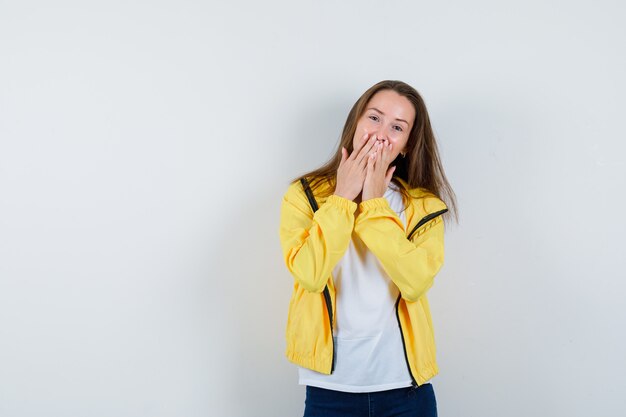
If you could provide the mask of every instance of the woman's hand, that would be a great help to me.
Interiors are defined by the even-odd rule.
[[[334,194],[348,199],[353,200],[362,192],[366,174],[368,156],[373,149],[376,142],[376,135],[369,136],[367,132],[358,142],[352,153],[348,157],[348,151],[342,146],[342,158],[337,173],[337,182]]]
[[[363,187],[362,201],[374,198],[383,197],[388,187],[395,169],[395,166],[388,169],[389,164],[393,161],[390,161],[392,146],[387,139],[385,141],[377,143],[373,150],[367,158],[367,162],[366,175]]]

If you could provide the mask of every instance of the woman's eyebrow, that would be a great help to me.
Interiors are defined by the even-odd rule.
[[[378,109],[374,107],[371,107],[367,109],[369,110],[373,110],[381,114],[382,115],[384,115],[384,113]],[[402,119],[396,118],[395,120],[402,122],[403,122],[408,125],[409,125],[408,122]]]

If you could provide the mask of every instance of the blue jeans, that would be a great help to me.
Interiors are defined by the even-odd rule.
[[[398,417],[437,417],[436,400],[432,383],[426,383],[416,387],[408,387],[368,393],[354,393],[338,391],[306,385],[306,393],[304,417],[387,417],[391,416]]]

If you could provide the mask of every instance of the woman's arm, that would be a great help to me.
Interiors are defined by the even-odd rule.
[[[314,214],[300,183],[293,183],[289,188],[282,199],[279,235],[286,266],[297,282],[308,291],[319,293],[323,291],[333,269],[342,257],[349,245],[354,224],[354,213],[357,208],[357,203],[346,198],[335,195],[330,195]]]
[[[434,279],[444,262],[444,225],[442,217],[438,216],[421,226],[409,241],[402,222],[384,197],[368,199],[360,203],[358,215],[355,222],[355,231],[374,255],[378,258],[383,268],[399,289],[402,297],[409,302],[415,302],[432,286]],[[433,212],[446,207],[440,200],[436,199],[429,206],[436,206],[436,202],[440,203],[438,208],[428,207]]]

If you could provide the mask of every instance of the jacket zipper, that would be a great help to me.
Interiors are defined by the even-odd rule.
[[[324,298],[326,303],[330,326],[330,331],[332,343],[332,355],[331,368],[330,373],[334,372],[335,356],[335,346],[333,330],[333,323],[332,304],[330,295],[328,285],[326,285],[323,292]],[[314,196],[310,188],[308,181],[303,177],[300,181],[304,189],[305,193],[313,211],[316,212],[319,208]]]
[[[412,235],[424,224],[429,221],[438,216],[443,214],[449,210],[447,208],[442,210],[429,214],[422,218],[409,234],[407,239],[411,240]]]
[[[332,355],[331,368],[330,373],[334,372],[335,356],[335,346],[333,330],[333,320],[332,307],[330,295],[329,290],[327,284],[323,292],[325,299],[327,308],[328,316],[329,314],[330,329],[332,344]]]
[[[402,294],[399,294],[395,304],[396,316],[398,323],[400,331],[402,343],[403,347],[404,355],[411,380],[413,389],[414,387],[415,389],[418,385],[415,378],[412,373],[408,357],[404,335],[400,321],[398,309],[399,302]]]
[[[401,294],[399,294],[395,304],[396,316],[398,324],[400,331],[404,354],[407,366],[412,383],[412,388],[414,389],[418,387],[417,381],[412,372],[409,361],[405,343],[404,334],[400,320],[398,310]],[[422,225],[436,217],[443,214],[449,210],[447,208],[442,210],[429,214],[421,219],[411,232],[408,237],[410,241],[411,237]]]

